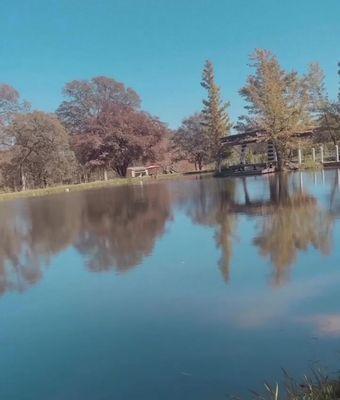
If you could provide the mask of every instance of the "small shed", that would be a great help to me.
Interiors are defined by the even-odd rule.
[[[162,167],[159,165],[154,164],[146,167],[147,171],[148,171],[148,175],[152,176],[156,176],[162,172]]]
[[[127,170],[126,176],[129,178],[140,177],[149,175],[149,171],[148,171],[147,167],[141,166],[139,167],[128,167]]]
[[[148,176],[156,176],[162,172],[162,168],[161,166],[156,164],[153,164],[148,166],[128,167],[126,176],[129,178],[139,177]]]

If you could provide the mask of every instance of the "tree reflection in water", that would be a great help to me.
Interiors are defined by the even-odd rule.
[[[219,263],[224,279],[228,281],[230,274],[230,269],[233,243],[238,215],[246,215],[259,220],[260,232],[255,236],[253,243],[260,248],[261,255],[269,259],[274,268],[273,281],[275,285],[282,285],[287,279],[290,268],[296,260],[298,253],[306,250],[311,246],[325,254],[329,254],[332,235],[333,219],[330,214],[319,206],[315,198],[289,184],[289,175],[275,175],[262,178],[268,181],[267,191],[261,199],[252,200],[247,178],[238,179],[238,186],[243,192],[242,196],[237,195],[235,179],[201,180],[197,187],[198,191],[188,205],[187,213],[195,223],[215,227],[216,231],[215,236],[216,242],[222,253]]]
[[[150,254],[157,238],[164,233],[166,222],[171,216],[169,193],[166,185],[147,185],[143,188],[130,186],[116,188],[112,190],[91,191],[15,202],[2,203],[0,209],[0,294],[10,291],[23,292],[42,278],[43,268],[47,266],[51,258],[68,247],[74,246],[86,257],[88,268],[93,271],[102,271],[112,269],[124,271],[141,263],[144,257]]]
[[[258,178],[256,179],[216,179],[208,178],[168,183],[163,182],[142,186],[128,186],[102,190],[67,194],[43,198],[1,203],[0,208],[0,294],[9,291],[23,291],[41,279],[44,269],[55,255],[70,247],[74,247],[85,257],[87,269],[95,272],[113,270],[124,272],[138,265],[152,252],[156,241],[165,231],[166,224],[172,217],[172,208],[177,205],[183,208],[193,223],[211,227],[215,232],[215,242],[221,253],[219,267],[225,281],[229,281],[234,241],[239,215],[245,215],[256,222],[257,231],[252,243],[259,248],[261,255],[269,259],[274,268],[273,281],[275,285],[282,285],[288,278],[290,269],[300,252],[312,247],[325,254],[330,251],[333,221],[337,212],[337,192],[333,185],[339,185],[339,179],[333,179],[330,192],[331,206],[328,211],[320,207],[316,199],[300,189],[296,189],[287,175]],[[255,198],[262,184],[262,196]]]
[[[217,246],[221,249],[221,256],[219,260],[219,267],[225,281],[229,281],[230,277],[230,267],[232,256],[232,247],[233,237],[236,227],[236,221],[237,217],[235,213],[230,212],[230,206],[233,202],[235,196],[236,182],[234,179],[225,180],[219,179],[200,179],[193,189],[190,195],[190,200],[186,205],[186,211],[194,223],[208,226],[215,227],[215,238]]]
[[[143,258],[150,254],[154,246],[156,239],[164,233],[166,222],[171,216],[169,193],[166,185],[147,185],[142,188],[131,186],[118,188],[114,191],[102,191],[99,197],[95,192],[86,194],[82,214],[82,228],[76,246],[80,252],[87,256],[87,265],[91,271],[104,271],[115,267],[119,272],[124,272],[142,262]]]
[[[68,199],[58,196],[45,199],[32,199],[22,202],[21,201],[5,203],[0,207],[0,283],[0,293],[13,290],[21,292],[41,279],[44,266],[48,265],[50,258],[70,245],[78,233],[79,229],[79,210],[80,198],[73,196]]]
[[[296,260],[298,253],[306,250],[311,246],[325,254],[329,254],[332,235],[332,218],[327,211],[320,208],[316,199],[300,191],[290,192],[286,174],[269,178],[270,198],[273,204],[269,204],[264,211],[261,221],[261,225],[260,233],[255,237],[254,241],[255,245],[259,246],[262,255],[269,258],[274,267],[274,275],[273,280],[275,285],[281,285],[286,282],[289,270]]]

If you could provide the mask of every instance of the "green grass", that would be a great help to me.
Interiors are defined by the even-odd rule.
[[[308,159],[304,161],[301,166],[299,166],[300,169],[313,170],[319,170],[323,168],[322,164],[319,162],[313,161],[312,159]]]
[[[86,190],[96,189],[106,187],[118,186],[127,185],[140,185],[141,181],[148,184],[163,180],[176,179],[185,176],[180,173],[173,173],[175,174],[161,175],[155,179],[151,177],[135,178],[117,178],[106,181],[98,181],[86,183],[65,185],[50,187],[46,188],[29,190],[18,192],[0,192],[0,201],[16,199],[20,198],[37,197],[50,195],[69,192],[74,192]]]
[[[266,383],[264,384],[265,390],[264,394],[260,394],[256,392],[252,391],[251,392],[254,398],[260,400],[329,400],[340,399],[340,379],[331,379],[326,375],[325,375],[319,370],[312,370],[311,377],[305,376],[303,382],[299,383],[292,378],[284,371],[284,383],[281,385],[277,384],[273,386]]]

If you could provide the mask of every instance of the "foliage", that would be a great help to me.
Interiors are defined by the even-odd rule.
[[[331,140],[335,145],[340,139],[340,102],[336,102],[326,101],[320,111],[319,121],[321,134],[318,136],[319,141],[324,141]]]
[[[330,141],[336,144],[340,138],[340,100],[336,101],[333,101],[329,99],[326,91],[324,82],[325,76],[318,63],[314,63],[310,65],[308,76],[308,81],[311,98],[311,111],[315,114],[319,128],[318,141]]]
[[[173,137],[173,147],[177,150],[175,160],[187,160],[195,165],[195,168],[201,171],[204,164],[206,164],[210,161],[207,149],[209,145],[209,141],[204,126],[204,116],[197,113],[183,120],[182,124]]]
[[[241,117],[241,125],[266,132],[267,136],[265,141],[271,141],[275,147],[278,159],[279,168],[282,168],[285,161],[287,160],[290,150],[297,145],[295,134],[303,131],[313,126],[313,122],[311,112],[311,104],[312,98],[308,76],[304,76],[300,77],[296,72],[287,72],[283,70],[275,56],[270,52],[265,50],[257,49],[250,57],[252,63],[251,65],[255,70],[254,74],[249,76],[246,84],[240,91],[240,93],[247,103],[246,108],[249,114],[246,116]]]
[[[216,84],[213,64],[209,61],[207,61],[204,67],[201,84],[203,88],[207,90],[207,99],[203,101],[203,109],[202,113],[203,117],[203,126],[205,127],[208,140],[208,145],[207,149],[209,153],[209,157],[216,162],[216,169],[220,171],[221,160],[229,154],[228,150],[221,143],[221,138],[228,135],[232,126],[226,109],[229,107],[229,103],[223,103],[221,98],[220,89]]]
[[[305,159],[303,163],[303,169],[310,170],[314,170],[314,171],[322,169],[322,164],[320,162],[314,161],[311,159]]]
[[[73,145],[79,162],[90,171],[96,168],[113,169],[119,176],[125,176],[127,167],[134,162],[154,161],[156,157],[154,148],[167,132],[165,126],[155,118],[140,110],[140,99],[135,91],[112,79],[104,77],[97,77],[87,81],[73,81],[67,84],[64,89],[64,94],[67,98],[60,106],[57,111],[58,117],[74,136]]]
[[[16,115],[19,113],[25,112],[29,110],[30,106],[28,102],[20,100],[20,96],[18,91],[9,85],[5,84],[0,84],[0,146],[10,146],[13,142],[13,138],[9,136],[9,133],[6,129]]]
[[[92,168],[96,167],[111,168],[120,176],[125,176],[127,167],[134,161],[153,161],[156,157],[154,147],[167,132],[166,128],[160,121],[146,113],[136,110],[131,107],[117,104],[110,104],[101,111],[98,115],[88,122],[88,132],[75,137],[74,146],[78,158],[82,164]]]
[[[14,139],[15,143],[11,151],[11,159],[6,165],[6,170],[7,182],[10,187],[16,188],[20,187],[24,190],[28,187],[40,187],[63,182],[74,173],[76,166],[74,154],[70,149],[68,133],[60,123],[56,117],[42,112],[35,112],[24,115],[17,115],[14,119],[12,123],[7,129],[9,133]]]
[[[140,105],[140,99],[136,92],[130,88],[126,88],[124,84],[110,78],[101,76],[86,80],[75,80],[66,84],[63,90],[63,94],[66,99],[61,103],[56,112],[57,115],[64,125],[72,134],[77,133],[88,133],[88,125],[109,106],[113,104],[128,106],[134,109],[139,109]]]

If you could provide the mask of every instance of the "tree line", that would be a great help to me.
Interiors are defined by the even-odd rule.
[[[139,97],[135,91],[112,79],[104,77],[97,77],[87,81],[76,80],[66,84],[63,90],[64,99],[54,114],[37,111],[31,111],[29,103],[21,101],[19,93],[13,88],[7,85],[0,85],[0,107],[1,168],[3,185],[16,190],[39,187],[61,183],[69,183],[87,181],[94,170],[103,172],[103,177],[107,177],[107,171],[113,171],[120,176],[125,176],[127,167],[134,162],[161,160],[164,152],[159,149],[160,143],[167,139],[168,129],[160,120],[141,110]]]
[[[330,100],[325,88],[323,72],[318,64],[311,64],[306,74],[302,75],[294,71],[285,71],[274,54],[268,51],[259,49],[250,56],[250,66],[253,70],[239,93],[245,99],[247,113],[232,124],[228,113],[229,103],[223,101],[221,91],[216,82],[213,64],[208,60],[204,67],[201,84],[207,94],[199,111],[184,119],[178,130],[172,131],[159,119],[142,110],[140,97],[134,90],[111,78],[105,77],[96,77],[89,80],[75,80],[66,84],[63,90],[63,100],[54,114],[33,110],[27,101],[22,100],[17,90],[6,84],[0,85],[0,184],[2,189],[21,190],[59,184],[86,182],[96,173],[101,179],[108,179],[109,175],[125,176],[128,166],[156,162],[164,167],[182,160],[192,163],[199,170],[212,163],[217,171],[221,169],[222,161],[230,156],[232,150],[221,144],[221,138],[230,134],[233,128],[241,132],[257,129],[266,133],[265,140],[272,142],[276,150],[279,168],[283,168],[297,144],[296,133],[319,127],[317,140],[337,143],[340,135],[340,97],[336,100]]]
[[[240,116],[236,122],[232,124],[228,115],[228,109],[229,103],[222,102],[220,90],[215,81],[213,65],[207,60],[203,74],[202,85],[207,91],[207,99],[203,101],[203,110],[184,119],[181,126],[174,135],[175,146],[178,150],[179,157],[185,157],[196,165],[199,170],[212,162],[216,162],[216,169],[220,169],[222,160],[229,157],[232,150],[221,144],[221,138],[229,135],[232,127],[240,133],[250,131],[260,131],[264,133],[264,141],[272,143],[276,151],[279,170],[283,169],[290,160],[298,146],[303,146],[297,134],[312,130],[316,132],[312,140],[319,142],[330,142],[337,144],[340,138],[340,89],[337,100],[330,99],[325,87],[325,76],[319,64],[313,63],[309,65],[307,73],[301,74],[295,71],[286,71],[280,64],[277,57],[269,51],[257,48],[250,57],[250,67],[253,71],[248,77],[246,82],[239,92],[245,103],[246,114]]]

